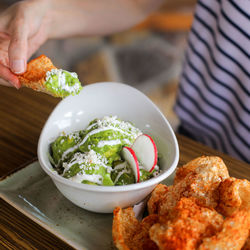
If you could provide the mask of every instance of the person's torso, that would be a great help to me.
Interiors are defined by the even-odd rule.
[[[177,101],[175,109],[183,125],[197,140],[228,154],[230,154],[245,161],[250,162],[250,1],[242,0],[235,1],[231,0],[215,0],[211,1],[199,0],[197,4],[193,25],[190,31],[183,69]]]

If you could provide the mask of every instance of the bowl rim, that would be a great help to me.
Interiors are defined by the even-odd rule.
[[[111,85],[115,84],[117,87],[117,84],[130,88],[138,92],[146,97],[148,102],[154,107],[167,125],[168,126],[174,142],[175,156],[170,168],[165,171],[157,176],[145,181],[137,183],[127,185],[117,186],[98,186],[74,182],[63,177],[57,174],[56,170],[52,170],[52,164],[50,169],[45,163],[42,156],[43,155],[42,150],[41,144],[44,139],[44,135],[48,122],[59,107],[63,103],[67,101],[67,97],[60,101],[54,108],[50,114],[43,127],[39,138],[37,150],[38,159],[40,164],[42,168],[52,179],[54,181],[58,182],[67,186],[73,187],[79,189],[95,192],[124,192],[146,188],[155,185],[159,183],[165,179],[173,173],[176,168],[178,164],[179,158],[179,147],[177,139],[174,132],[167,119],[162,113],[158,107],[143,93],[137,89],[129,85],[123,83],[117,82],[100,82],[85,86],[84,88],[93,87],[97,85]]]

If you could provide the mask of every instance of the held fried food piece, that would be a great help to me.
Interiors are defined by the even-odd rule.
[[[223,217],[218,213],[215,210],[204,207],[197,205],[194,198],[182,198],[172,210],[170,210],[167,216],[159,216],[159,222],[151,227],[150,232],[150,238],[158,245],[159,249],[178,250],[183,250],[194,249],[201,243],[202,237],[212,236],[219,230],[220,230],[223,223]]]
[[[248,180],[244,179],[238,179],[231,177],[223,181],[220,185],[218,189],[219,191],[220,201],[217,210],[225,216],[229,216],[236,210],[240,208],[241,209],[246,209],[250,211],[250,183]]]
[[[222,230],[217,233],[213,236],[209,238],[204,238],[202,243],[199,247],[198,249],[201,250],[215,250],[213,249],[222,250],[226,249],[235,250],[240,250],[244,245],[248,237],[250,225],[250,211],[244,210],[236,210],[231,216],[226,218],[223,224],[222,229]]]
[[[158,212],[159,205],[164,196],[166,195],[168,191],[168,187],[167,186],[162,184],[158,184],[155,188],[151,194],[150,198],[147,203],[148,210],[149,214],[157,214]]]
[[[76,73],[72,73],[64,70],[58,69],[54,66],[50,59],[44,55],[42,55],[30,61],[27,65],[27,70],[24,74],[18,75],[19,80],[22,85],[33,89],[34,90],[43,92],[51,95],[55,97],[65,97],[71,94],[78,94],[82,88],[77,76]]]
[[[49,58],[44,55],[42,55],[37,58],[32,60],[27,64],[27,68],[26,72],[20,75],[18,75],[19,80],[22,85],[33,89],[34,90],[44,92],[49,94],[46,87],[44,83],[45,83],[46,72],[56,68],[53,64]]]
[[[156,245],[149,237],[149,230],[152,225],[158,222],[158,216],[154,214],[150,215],[145,218],[140,222],[136,219],[132,208],[122,209],[118,207],[114,210],[114,214],[112,232],[113,240],[116,247],[120,250],[141,250],[145,249],[150,250],[155,250],[159,248]]]
[[[218,157],[211,156],[203,157],[198,158],[194,160],[192,164],[187,164],[185,168],[185,178],[183,174],[179,176],[177,180],[173,186],[167,187],[169,188],[168,192],[164,196],[162,200],[159,205],[159,214],[165,214],[170,209],[174,207],[179,200],[183,197],[195,197],[200,204],[209,207],[215,208],[218,204],[219,196],[217,188],[222,181],[229,177],[228,171],[222,159]],[[190,171],[186,171],[188,169]]]

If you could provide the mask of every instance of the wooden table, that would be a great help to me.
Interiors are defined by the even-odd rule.
[[[48,116],[59,100],[44,94],[35,92],[29,89],[24,88],[18,91],[13,88],[4,87],[0,86],[0,178],[25,163],[36,157],[37,144],[40,132]],[[44,249],[72,249],[68,245],[38,225],[2,200],[0,200],[0,249],[6,248],[13,249],[31,249],[29,248]],[[227,155],[218,152],[195,142],[183,136],[177,135],[180,148],[180,157],[179,166],[194,158],[203,155],[217,155],[222,157],[228,168],[231,175],[240,178],[245,178],[249,179],[250,165],[232,158]]]

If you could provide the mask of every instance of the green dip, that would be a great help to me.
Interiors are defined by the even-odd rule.
[[[65,97],[69,95],[74,95],[79,94],[79,93],[82,89],[81,83],[80,82],[76,73],[72,72],[69,72],[65,70],[59,69],[51,69],[53,70],[47,72],[45,81],[46,79],[45,85],[48,91],[50,91],[54,95],[60,97]]]
[[[135,177],[131,168],[128,163],[121,158],[121,151],[124,146],[131,146],[137,137],[143,133],[132,124],[129,122],[122,121],[115,116],[107,116],[102,119],[96,119],[89,123],[86,129],[72,133],[67,134],[62,134],[53,141],[50,146],[50,161],[60,175],[73,181],[76,182],[94,185],[103,185],[107,186],[118,185],[126,185],[135,183]],[[140,166],[140,181],[144,181],[150,179],[158,173],[158,169],[157,169],[150,173]]]

